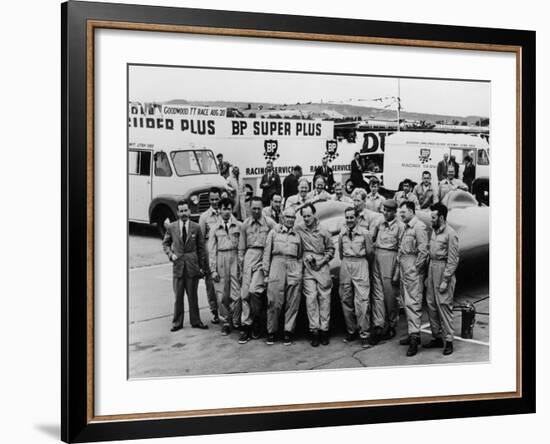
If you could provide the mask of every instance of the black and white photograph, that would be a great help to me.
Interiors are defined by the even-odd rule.
[[[128,375],[129,379],[423,365],[443,365],[490,362],[489,230],[490,226],[490,141],[491,82],[481,80],[447,79],[298,72],[128,64]]]

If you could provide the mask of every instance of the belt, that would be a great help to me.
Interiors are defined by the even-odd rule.
[[[343,256],[344,259],[355,260],[367,260],[365,256]]]
[[[216,251],[221,252],[238,252],[238,249],[232,248],[234,249],[219,249]]]
[[[378,250],[388,251],[393,252],[397,252],[397,249],[394,249],[382,247],[375,246],[375,249]]]
[[[304,250],[304,253],[309,253],[321,255],[324,255],[324,253],[317,252],[312,250]]]
[[[246,248],[249,249],[253,249],[264,250],[264,247],[262,246],[250,246]]]
[[[273,256],[277,256],[284,257],[291,259],[297,259],[297,256],[286,254],[273,254]]]

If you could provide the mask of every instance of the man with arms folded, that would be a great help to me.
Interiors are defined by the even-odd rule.
[[[208,265],[203,236],[199,226],[189,219],[190,209],[187,201],[179,201],[177,205],[178,210],[178,220],[168,225],[162,244],[165,253],[173,264],[173,289],[175,296],[174,311],[171,331],[175,332],[183,328],[184,314],[184,293],[187,293],[189,308],[190,325],[194,328],[207,329],[208,327],[201,322],[199,310],[197,290],[199,278],[204,274],[208,274]]]
[[[244,221],[241,227],[241,233],[239,243],[239,263],[241,264],[242,276],[241,296],[242,310],[241,320],[242,332],[239,340],[239,344],[246,344],[251,338],[258,339],[260,334],[260,321],[262,317],[263,305],[262,300],[265,289],[264,277],[262,267],[264,249],[268,234],[276,225],[273,220],[263,215],[261,198],[254,196],[251,200],[251,216]]]
[[[210,268],[212,272],[212,277],[218,298],[218,303],[220,310],[220,314],[224,321],[222,327],[222,334],[226,337],[230,332],[232,327],[240,327],[241,307],[240,282],[240,274],[238,258],[238,250],[241,227],[241,223],[232,215],[233,203],[229,198],[220,200],[221,216],[217,223],[212,225],[208,247],[210,254]]]
[[[285,305],[284,320],[284,345],[291,345],[300,303],[303,262],[302,264],[302,242],[300,236],[294,227],[296,216],[294,209],[288,208],[283,211],[283,223],[274,227],[268,235],[264,251],[263,262],[264,276],[268,276],[267,287],[267,329],[268,333],[267,344],[270,345],[274,344],[278,330],[281,311]]]
[[[351,205],[353,204],[353,200],[349,197],[344,195],[343,191],[343,185],[339,182],[337,182],[334,187],[334,195],[332,196],[332,200],[345,203]]]
[[[396,218],[397,204],[393,199],[388,199],[383,204],[383,213],[384,219],[375,228],[375,255],[372,270],[372,284],[373,288],[372,297],[372,317],[374,329],[369,341],[371,345],[376,345],[380,339],[391,339],[395,337],[399,311],[398,299],[399,295],[399,269],[397,258],[399,244],[404,231],[404,224]]]
[[[452,191],[460,190],[464,191],[468,191],[468,186],[463,182],[459,179],[455,177],[455,169],[451,164],[447,171],[447,178],[442,180],[439,185],[438,196],[438,201],[441,202],[448,193]]]
[[[453,352],[453,339],[454,335],[453,322],[453,302],[456,279],[455,274],[459,261],[459,242],[457,234],[446,222],[448,210],[445,205],[439,203],[431,206],[431,218],[432,230],[429,249],[430,259],[427,284],[427,304],[430,323],[433,339],[423,347],[432,348],[444,347],[443,354],[448,355]]]
[[[210,235],[210,227],[217,223],[220,215],[219,211],[220,191],[218,188],[210,188],[209,195],[210,208],[201,214],[198,221],[207,249],[207,257],[210,253],[208,250],[208,242]],[[213,316],[212,323],[217,325],[219,322],[217,298],[211,275],[207,274],[205,277],[205,283],[208,301],[211,312]]]
[[[340,267],[339,281],[340,285],[339,291],[347,332],[344,342],[350,342],[356,339],[358,328],[363,347],[368,347],[368,332],[370,325],[369,314],[370,292],[369,263],[372,259],[373,249],[370,235],[367,230],[358,224],[355,208],[350,207],[345,210],[345,218],[346,226],[342,228],[339,237],[339,253],[342,260]]]
[[[431,173],[428,171],[424,171],[422,174],[422,181],[414,187],[413,193],[416,197],[419,203],[419,209],[429,209],[431,205],[437,202],[436,190],[435,192],[433,188],[431,181]]]
[[[420,336],[420,331],[422,311],[423,283],[424,267],[428,257],[428,243],[426,227],[415,215],[415,204],[410,201],[403,201],[400,206],[401,218],[405,225],[398,252],[399,270],[403,288],[405,312],[407,320],[408,336],[400,341],[400,345],[409,345],[406,356],[413,356],[417,353]]]
[[[310,331],[312,336],[311,345],[316,348],[320,342],[326,346],[329,342],[329,327],[332,281],[329,264],[334,256],[334,248],[330,234],[319,222],[315,216],[316,210],[312,204],[306,204],[300,211],[304,222],[295,227],[302,240],[303,252],[303,293],[305,298]]]
[[[366,197],[366,208],[372,211],[378,212],[382,213],[382,205],[384,201],[384,197],[378,193],[379,189],[380,181],[375,177],[370,179],[369,185],[370,189],[370,193]]]

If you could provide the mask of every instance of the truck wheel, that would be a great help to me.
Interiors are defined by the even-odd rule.
[[[354,187],[353,183],[351,179],[348,179],[345,183],[345,190],[347,194],[351,194],[353,192],[354,188]]]
[[[166,230],[164,225],[164,221],[168,218],[172,222],[176,220],[175,216],[170,209],[166,208],[161,208],[156,214],[154,219],[158,232],[161,237],[164,237]]]

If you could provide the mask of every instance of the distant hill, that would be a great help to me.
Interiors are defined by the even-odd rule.
[[[250,114],[259,115],[264,114],[277,114],[277,111],[284,111],[281,115],[291,115],[294,110],[297,115],[302,114],[310,115],[315,118],[324,114],[330,117],[333,113],[337,113],[345,117],[355,117],[363,119],[396,120],[396,110],[391,110],[357,105],[325,103],[310,103],[288,104],[261,102],[208,101],[191,101],[180,99],[164,102],[168,104],[185,104],[190,105],[232,108],[237,109],[246,116]],[[461,122],[467,122],[468,125],[474,125],[482,119],[487,119],[487,116],[479,116],[471,115],[467,116],[447,115],[415,112],[401,111],[401,118],[409,120],[423,120],[431,122],[444,121],[450,123],[455,120]]]

